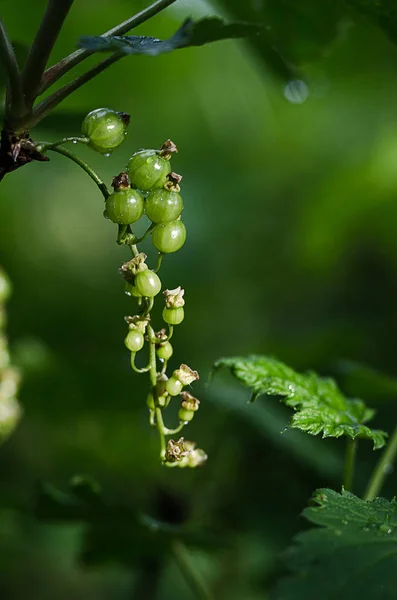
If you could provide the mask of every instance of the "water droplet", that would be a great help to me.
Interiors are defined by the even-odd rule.
[[[291,80],[285,85],[284,90],[284,96],[290,103],[295,104],[300,104],[304,103],[307,99],[309,95],[309,89],[307,85],[304,81],[300,80]]]
[[[394,470],[394,466],[390,463],[388,463],[384,465],[383,470],[384,474],[389,475],[391,475],[392,474]]]
[[[77,144],[78,143],[77,140],[73,140],[72,142],[73,144]]]
[[[108,157],[109,157],[111,153],[109,152],[105,153],[102,155],[107,158]]]
[[[393,529],[389,524],[385,523],[379,526],[379,530],[383,533],[390,534],[392,533]]]

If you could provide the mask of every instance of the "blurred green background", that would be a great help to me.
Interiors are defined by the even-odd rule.
[[[290,414],[274,400],[261,398],[253,407],[246,404],[248,393],[226,377],[217,377],[209,387],[205,385],[212,364],[218,357],[269,352],[297,369],[312,369],[335,376],[346,394],[360,396],[380,411],[374,425],[389,430],[396,419],[397,289],[397,54],[390,37],[371,17],[345,9],[345,2],[303,2],[298,10],[290,2],[205,2],[181,0],[138,32],[169,37],[186,16],[220,15],[264,23],[267,40],[228,41],[156,57],[127,57],[69,98],[32,133],[34,139],[53,140],[78,134],[85,113],[102,105],[132,114],[127,141],[108,159],[83,148],[79,151],[109,183],[137,148],[158,146],[169,137],[180,147],[172,167],[183,175],[184,218],[189,235],[183,250],[165,259],[161,275],[165,286],[186,288],[186,319],[175,335],[173,366],[186,362],[202,374],[196,390],[202,405],[188,435],[209,453],[208,464],[201,471],[165,470],[158,462],[158,436],[149,426],[145,401],[147,380],[131,372],[123,342],[126,314],[134,312],[117,269],[129,253],[115,244],[116,228],[102,217],[103,201],[92,182],[75,165],[54,154],[48,164],[36,163],[7,176],[0,187],[0,261],[13,281],[14,293],[9,306],[9,335],[14,361],[26,372],[20,396],[25,418],[0,451],[0,597],[7,599],[158,599],[189,600],[193,598],[170,553],[159,551],[143,561],[138,540],[110,529],[89,566],[83,561],[84,525],[41,523],[30,515],[37,483],[45,480],[65,490],[71,476],[88,473],[99,482],[107,499],[216,538],[213,546],[192,544],[191,555],[218,599],[255,600],[266,598],[275,580],[282,572],[281,552],[304,524],[298,516],[316,486],[341,487],[344,441],[325,441],[285,430]],[[87,0],[75,3],[54,52],[53,61],[72,51],[80,35],[101,33],[146,5],[142,0]],[[46,2],[2,1],[0,11],[13,40],[30,43]],[[359,450],[355,492],[361,493],[376,456],[364,441]],[[384,492],[389,498],[397,491],[393,475]],[[365,369],[366,365],[389,375],[390,380]]]

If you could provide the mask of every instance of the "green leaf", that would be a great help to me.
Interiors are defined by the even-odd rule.
[[[84,564],[94,565],[106,562],[119,563],[128,567],[139,564],[145,559],[163,555],[168,551],[171,543],[176,539],[182,540],[190,545],[209,548],[220,542],[207,532],[199,532],[188,527],[170,524],[140,513],[133,507],[123,504],[110,504],[104,500],[96,483],[88,477],[73,477],[68,492],[62,492],[50,484],[45,483],[40,485],[33,513],[39,520],[62,522],[78,522],[85,525],[82,542],[81,559]]]
[[[374,411],[370,409],[360,400],[346,398],[341,392],[333,379],[320,377],[316,374],[311,372],[300,374],[276,359],[268,356],[249,356],[247,357],[236,357],[218,360],[214,365],[215,370],[225,367],[229,369],[236,378],[251,389],[252,393],[251,402],[263,394],[280,396],[282,401],[295,411],[289,426],[306,432],[313,435],[321,434],[325,437],[338,437],[345,435],[353,439],[359,437],[373,440],[374,449],[381,448],[385,443],[386,433],[378,430],[372,430],[364,424],[374,417]]]
[[[326,600],[359,598],[361,600],[392,600],[396,599],[397,577],[397,504],[395,498],[390,502],[382,498],[377,498],[371,502],[364,501],[344,490],[341,494],[329,489],[320,489],[315,492],[313,500],[314,506],[304,510],[303,515],[313,524],[318,526],[296,536],[290,549],[286,552],[285,562],[292,575],[281,580],[271,596],[272,600],[306,600],[310,598],[320,598]]]
[[[210,17],[195,21],[189,17],[172,37],[166,40],[162,40],[149,36],[111,36],[107,37],[97,36],[85,36],[80,39],[79,46],[94,52],[118,52],[126,54],[144,54],[154,56],[181,48],[193,46],[199,46],[221,40],[233,38],[240,38],[252,35],[259,32],[261,28],[257,25],[246,23],[226,23],[218,17]]]

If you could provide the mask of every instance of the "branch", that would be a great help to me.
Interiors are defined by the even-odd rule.
[[[12,115],[19,116],[24,112],[25,105],[22,90],[22,84],[21,77],[15,53],[12,45],[3,23],[0,18],[0,57],[6,71],[9,86],[10,98],[10,104],[7,108],[7,112],[10,112]]]
[[[73,92],[96,76],[124,56],[124,54],[116,53],[105,59],[92,68],[58,90],[46,98],[35,107],[32,114],[32,117],[29,121],[28,126],[31,127],[35,126],[39,122],[62,101]]]
[[[75,66],[79,64],[92,54],[92,51],[80,49],[72,53],[47,70],[43,75],[42,84],[39,89],[37,96],[46,91],[49,87]],[[130,31],[136,27],[142,24],[175,2],[177,0],[158,0],[150,6],[118,25],[104,33],[103,37],[115,35],[122,35]]]
[[[34,100],[37,96],[43,74],[60,31],[74,0],[49,0],[47,7],[29,53],[23,73],[22,79],[24,92],[28,100],[32,105]]]

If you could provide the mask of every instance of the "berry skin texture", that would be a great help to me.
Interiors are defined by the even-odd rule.
[[[186,229],[184,224],[179,220],[175,220],[170,222],[156,225],[152,233],[152,240],[153,244],[158,251],[166,254],[178,251],[183,245],[186,239]]]
[[[177,308],[164,308],[162,315],[163,320],[168,324],[173,325],[177,325],[181,323],[184,319],[184,307],[179,307]]]
[[[132,187],[145,191],[149,191],[155,188],[162,188],[167,180],[167,176],[171,171],[170,161],[160,156],[157,150],[142,150],[133,154],[128,163],[128,172]]]
[[[170,395],[171,396],[175,396],[179,395],[182,390],[183,386],[183,385],[179,380],[172,376],[171,378],[167,380],[166,385],[166,390]]]
[[[170,359],[173,353],[173,348],[170,342],[165,342],[165,343],[158,347],[156,352],[158,357],[163,360],[168,360]]]
[[[183,202],[182,198],[178,192],[172,191],[165,189],[155,189],[147,196],[145,204],[146,206],[146,214],[153,223],[163,223],[176,220],[180,215],[183,209]]]
[[[107,108],[100,108],[90,112],[83,121],[82,126],[82,131],[83,135],[89,138],[89,146],[93,149],[103,154],[110,153],[122,143],[126,135],[126,120],[117,112]]]
[[[106,213],[108,218],[114,223],[122,225],[128,225],[134,223],[140,219],[144,211],[144,200],[142,195],[137,190],[129,189],[121,189],[111,194],[106,201]]]
[[[135,297],[139,298],[143,297],[142,296],[137,290],[135,286],[130,283],[126,283],[125,287],[125,291],[126,295]]]
[[[142,333],[136,330],[130,330],[127,335],[124,341],[126,348],[132,352],[136,352],[140,351],[143,347],[144,343],[144,337]]]
[[[183,408],[180,408],[178,413],[178,417],[180,421],[186,422],[190,422],[194,417],[195,413],[194,411],[190,411]]]
[[[161,281],[157,274],[152,271],[148,269],[137,274],[135,278],[135,286],[137,290],[142,296],[149,297],[154,297],[160,292],[161,288]]]

